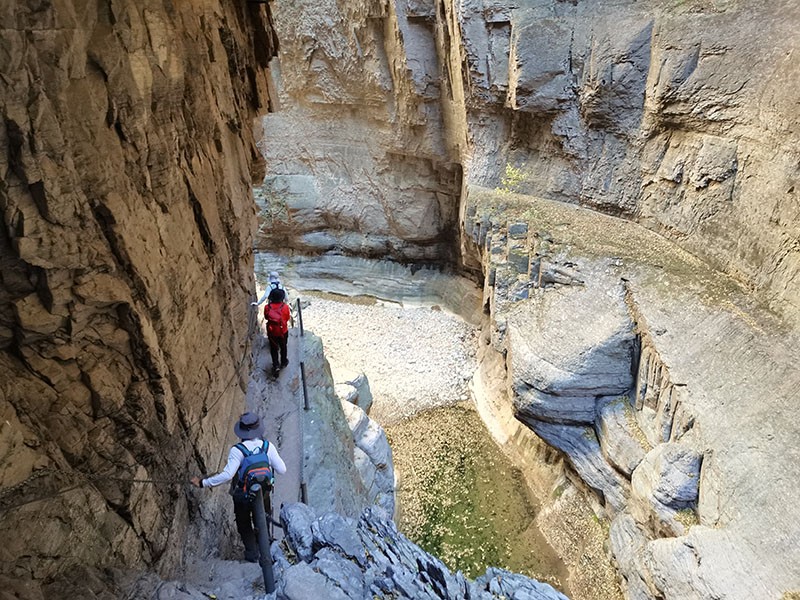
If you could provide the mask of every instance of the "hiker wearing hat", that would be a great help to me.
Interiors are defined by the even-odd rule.
[[[196,477],[191,478],[191,483],[199,488],[210,488],[231,481],[230,492],[233,498],[236,524],[245,548],[245,561],[258,562],[259,552],[254,526],[254,517],[252,503],[247,490],[248,483],[258,474],[260,484],[266,482],[263,496],[266,513],[270,515],[269,493],[271,489],[273,473],[285,474],[287,469],[275,446],[263,438],[263,426],[259,417],[255,413],[247,412],[242,415],[234,426],[234,432],[242,441],[231,447],[225,467],[220,473],[203,479]]]
[[[268,284],[263,294],[259,300],[250,304],[253,306],[258,306],[266,300],[273,302],[281,302],[286,300],[286,291],[279,279],[278,273],[275,271],[271,271],[268,276]]]

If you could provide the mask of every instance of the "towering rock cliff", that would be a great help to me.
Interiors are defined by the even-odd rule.
[[[462,175],[458,150],[450,146],[444,134],[441,98],[448,80],[440,75],[437,51],[437,27],[433,5],[423,2],[346,2],[334,0],[275,4],[276,26],[285,45],[280,58],[281,82],[281,110],[263,120],[269,142],[261,145],[269,168],[263,185],[256,192],[264,224],[259,236],[261,248],[291,247],[307,254],[329,252],[421,262],[454,261],[458,247],[456,232]]]
[[[459,7],[452,37],[458,39],[467,79],[468,143],[473,152],[465,169],[469,182],[489,187],[500,186],[508,166],[520,169],[511,186],[517,191],[586,206],[640,222],[731,275],[765,291],[770,298],[800,305],[800,199],[798,195],[798,119],[795,101],[800,83],[795,57],[799,49],[795,31],[800,20],[800,9],[795,2],[758,3],[691,0],[673,3],[628,1],[605,3],[539,0],[519,6],[500,1],[471,0]]]
[[[444,182],[441,166],[461,164],[460,186],[435,191],[459,194],[460,258],[466,271],[484,275],[485,341],[476,389],[495,404],[484,411],[504,421],[506,439],[521,439],[519,420],[560,453],[613,520],[610,542],[629,598],[774,598],[798,588],[797,512],[786,508],[797,484],[797,433],[792,417],[797,379],[790,348],[797,344],[800,312],[800,229],[797,35],[800,7],[788,0],[762,5],[731,0],[615,1],[398,0],[386,3],[356,2],[295,3],[277,8],[278,30],[292,32],[282,50],[284,113],[264,119],[265,128],[291,143],[264,149],[269,174],[257,194],[265,220],[264,246],[326,254],[327,276],[350,276],[333,268],[342,254],[410,260],[452,259],[434,239],[446,239],[453,209],[433,213],[425,194]],[[433,168],[409,170],[409,154],[427,159]],[[310,261],[289,259],[288,268],[315,269]],[[411,233],[402,223],[426,226]]]
[[[724,0],[580,2],[537,0],[520,4],[501,0],[416,0],[339,2],[276,4],[276,22],[282,38],[282,111],[265,119],[264,126],[278,142],[262,146],[268,165],[267,179],[257,193],[265,221],[261,246],[417,260],[444,260],[463,182],[492,188],[508,183],[516,191],[581,205],[638,221],[733,276],[765,291],[773,300],[800,304],[800,270],[798,176],[797,78],[795,29],[800,19],[798,6],[789,0],[762,5]]]
[[[181,557],[190,504],[184,483],[188,475],[216,467],[232,411],[242,402],[248,343],[248,300],[252,293],[252,235],[256,224],[249,182],[262,174],[251,131],[252,117],[268,109],[266,67],[278,47],[266,5],[203,0],[198,2],[45,0],[31,3],[5,3],[0,10],[3,50],[0,54],[0,182],[0,263],[0,540],[0,574],[5,586],[23,586],[35,598],[36,588],[78,565],[170,566]]]

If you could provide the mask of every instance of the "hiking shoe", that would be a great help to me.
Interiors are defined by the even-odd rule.
[[[281,363],[281,368],[285,368],[289,363],[288,359],[284,359]]]
[[[272,372],[272,376],[274,377],[278,377],[280,370],[279,368],[275,367],[273,367]]]

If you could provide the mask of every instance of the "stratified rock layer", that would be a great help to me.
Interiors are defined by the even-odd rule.
[[[282,40],[280,67],[281,110],[263,119],[264,132],[270,141],[260,146],[268,164],[266,178],[255,194],[265,223],[259,234],[259,247],[272,250],[292,248],[307,254],[330,252],[411,261],[452,262],[458,248],[456,231],[462,172],[456,149],[449,146],[442,128],[442,86],[447,81],[440,72],[437,46],[441,28],[436,26],[434,5],[426,2],[304,1],[275,4],[276,27]]]
[[[563,455],[580,478],[603,502],[605,515],[612,520],[610,541],[629,599],[777,598],[798,588],[800,509],[790,499],[798,491],[798,425],[793,416],[798,376],[790,349],[800,343],[798,331],[759,304],[740,286],[695,257],[637,225],[564,204],[471,188],[465,225],[473,243],[480,244],[487,280],[485,292],[492,313],[480,366],[483,389],[505,386],[516,416]],[[485,403],[484,413],[497,413],[500,427],[509,429],[506,415],[496,401]],[[562,275],[558,280],[542,276],[548,272]]]
[[[182,537],[190,509],[184,481],[216,458],[234,405],[241,402],[248,333],[247,301],[252,292],[252,237],[255,215],[249,188],[256,155],[250,127],[255,113],[267,110],[265,67],[277,48],[268,11],[264,6],[206,0],[175,4],[146,0],[91,3],[58,0],[32,3],[4,3],[0,15],[4,51],[0,56],[0,145],[7,149],[0,157],[0,265],[0,456],[0,574],[17,582],[46,580],[75,565],[170,565],[181,559]]]
[[[799,135],[796,103],[800,84],[797,63],[790,58],[798,51],[797,27],[800,23],[800,5],[790,0],[769,3],[624,1],[610,3],[543,0],[521,3],[469,0],[453,10],[452,38],[461,43],[449,52],[451,74],[464,64],[468,75],[465,83],[470,155],[464,171],[468,182],[488,187],[505,185],[515,191],[586,206],[639,221],[726,272],[766,290],[772,298],[800,305],[800,204],[797,167]]]

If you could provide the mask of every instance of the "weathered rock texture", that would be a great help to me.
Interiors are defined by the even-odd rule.
[[[172,565],[182,557],[182,535],[191,509],[183,482],[215,460],[234,405],[241,404],[248,331],[247,301],[252,293],[252,237],[256,221],[250,190],[251,173],[261,177],[251,129],[252,117],[267,110],[265,69],[277,46],[266,7],[209,0],[174,4],[152,0],[95,2],[49,1],[4,4],[0,10],[3,50],[0,54],[0,208],[4,225],[0,229],[0,457],[0,574],[22,588],[26,580],[46,581],[77,565]],[[38,582],[24,588],[32,595]]]
[[[303,441],[304,479],[307,484],[308,505],[319,512],[334,512],[355,519],[365,507],[376,504],[392,514],[394,510],[394,473],[391,450],[382,427],[370,418],[358,407],[338,398],[335,392],[330,367],[323,353],[322,340],[307,333],[302,343],[309,403],[309,410],[304,412]]]
[[[504,385],[516,416],[552,446],[560,450],[583,482],[603,500],[605,514],[612,519],[611,544],[629,598],[775,598],[800,587],[796,565],[800,563],[800,548],[796,543],[800,510],[787,500],[798,491],[798,422],[792,418],[798,376],[790,350],[800,339],[797,330],[758,304],[738,284],[667,241],[634,224],[567,205],[472,188],[466,224],[473,243],[480,245],[487,277],[486,290],[491,316],[478,379],[483,390]],[[498,413],[502,432],[507,415],[496,400],[485,403],[485,411]],[[542,277],[547,271],[564,276],[555,280]]]
[[[798,4],[789,0],[761,4],[727,1],[506,2],[502,0],[317,3],[285,5],[277,22],[288,35],[281,56],[285,112],[264,122],[287,143],[263,149],[270,168],[265,184],[257,193],[265,221],[263,243],[270,247],[325,254],[293,267],[330,282],[337,276],[358,287],[340,254],[405,260],[449,259],[440,242],[447,237],[452,212],[449,198],[461,189],[460,215],[462,261],[467,270],[485,275],[485,307],[491,316],[486,368],[500,373],[515,411],[544,440],[561,450],[587,485],[602,498],[609,516],[617,515],[611,540],[631,597],[777,597],[799,584],[791,565],[797,565],[796,516],[778,508],[797,492],[797,431],[791,428],[791,397],[798,378],[790,365],[800,314],[800,203],[798,192]],[[466,184],[509,190],[583,206],[638,222],[676,245],[624,224],[547,209],[526,197],[492,196],[479,211],[463,193],[469,186],[449,186],[461,163]],[[754,289],[782,316],[766,314],[732,280]],[[482,389],[497,382],[486,372]]]
[[[354,451],[354,460],[367,492],[367,498],[373,503],[378,505],[389,515],[394,515],[395,509],[395,477],[392,458],[392,451],[385,432],[382,427],[359,407],[346,401],[342,401],[341,405],[352,433],[355,446]]]
[[[273,544],[278,580],[275,599],[284,600],[310,598],[351,599],[380,598],[435,599],[447,600],[509,598],[524,598],[534,600],[558,600],[567,598],[547,584],[499,569],[491,568],[474,582],[466,580],[461,572],[452,574],[441,561],[427,553],[404,537],[384,512],[374,508],[365,510],[357,521],[329,513],[318,516],[305,505],[297,504],[285,506],[281,513],[281,520],[286,530],[289,553]]]
[[[626,0],[610,3],[537,0],[520,4],[502,0],[357,2],[324,1],[276,4],[276,24],[284,43],[280,54],[283,111],[264,119],[271,142],[261,146],[268,163],[268,177],[256,194],[264,216],[263,247],[444,262],[462,179],[476,185],[495,187],[504,182],[520,192],[587,206],[639,221],[726,272],[766,291],[771,298],[800,304],[800,212],[797,187],[799,135],[795,100],[800,80],[795,60],[800,7],[790,0],[761,5],[728,0],[676,2]],[[519,169],[517,176],[504,177],[507,165]]]
[[[724,271],[767,291],[770,297],[800,304],[800,201],[798,197],[798,123],[796,101],[800,84],[796,60],[800,6],[790,0],[772,3],[691,1],[675,3],[627,1],[609,3],[539,0],[520,4],[471,0],[460,5],[451,35],[461,43],[451,62],[453,71],[462,59],[468,75],[465,85],[471,156],[465,170],[467,181],[490,187],[500,185],[507,164],[523,171],[513,184],[518,191],[583,205],[637,220]]]
[[[439,263],[455,259],[458,206],[462,175],[457,150],[448,146],[441,126],[443,111],[440,99],[447,80],[441,76],[437,46],[443,29],[436,25],[434,3],[318,0],[274,4],[276,27],[283,42],[280,58],[281,111],[263,120],[264,131],[270,142],[260,145],[268,164],[266,180],[255,192],[264,221],[259,237],[262,248],[293,248],[307,254],[329,252]]]
[[[280,516],[287,538],[272,545],[276,591],[265,596],[258,565],[215,560],[191,561],[178,581],[164,581],[150,574],[138,577],[117,577],[116,597],[156,600],[201,600],[211,597],[221,600],[308,600],[312,599],[339,600],[395,599],[484,600],[515,598],[529,600],[566,600],[565,596],[547,584],[500,569],[490,568],[474,581],[467,580],[461,572],[451,573],[440,560],[424,551],[400,534],[386,513],[375,507],[367,509],[355,518],[346,518],[339,514],[315,510],[303,504],[291,503],[282,508]]]

